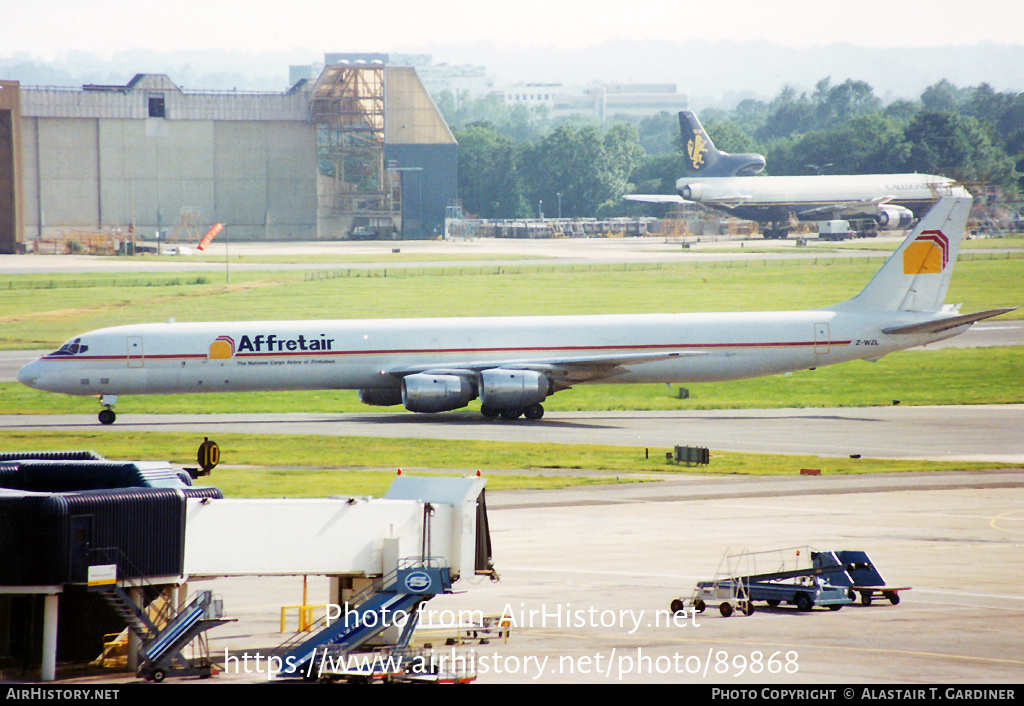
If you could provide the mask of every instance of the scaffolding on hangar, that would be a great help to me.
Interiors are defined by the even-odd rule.
[[[326,67],[317,80],[311,98],[311,118],[316,125],[318,166],[318,229],[322,238],[328,233],[352,237],[382,237],[397,235],[401,226],[402,202],[401,178],[398,172],[388,170],[385,155],[386,128],[385,119],[385,67],[334,65]]]

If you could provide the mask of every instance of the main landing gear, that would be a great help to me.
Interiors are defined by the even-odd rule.
[[[115,403],[116,405],[116,395],[100,395],[100,404],[104,406],[104,409],[100,411],[98,418],[101,424],[106,425],[110,425],[114,423],[116,419],[116,415],[112,408]]]
[[[499,416],[503,419],[508,420],[514,420],[522,416],[529,420],[537,420],[542,418],[544,414],[544,409],[541,404],[537,403],[526,406],[521,409],[514,408],[508,409],[499,409],[486,405],[481,406],[481,412],[484,417],[489,419],[493,419]]]

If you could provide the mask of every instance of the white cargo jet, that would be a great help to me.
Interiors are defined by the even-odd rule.
[[[364,404],[385,406],[402,404],[410,411],[431,413],[459,409],[478,397],[485,417],[540,419],[543,401],[551,394],[584,383],[708,382],[763,376],[861,359],[876,360],[889,353],[962,334],[972,323],[1013,309],[1000,309],[965,315],[943,304],[972,199],[962,188],[958,197],[941,198],[857,297],[836,306],[801,312],[608,315],[530,317],[138,324],[106,328],[77,336],[57,350],[23,367],[17,377],[28,387],[76,395],[100,395],[100,421],[108,425],[116,419],[112,407],[118,395],[313,389],[357,389]]]
[[[793,219],[804,221],[858,220],[871,222],[880,230],[909,228],[914,219],[924,214],[939,197],[956,192],[955,182],[949,178],[924,174],[792,176],[756,176],[765,166],[764,156],[755,154],[734,155],[718,151],[692,111],[684,111],[679,114],[682,138],[686,149],[686,171],[676,184],[678,195],[626,195],[627,200],[657,203],[695,202],[739,218],[765,224],[763,235],[767,239],[786,238]]]

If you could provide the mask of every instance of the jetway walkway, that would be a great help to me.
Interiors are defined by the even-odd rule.
[[[301,632],[277,648],[274,653],[281,666],[278,676],[284,678],[309,678],[320,673],[317,662],[334,664],[392,626],[401,626],[401,634],[391,648],[398,652],[407,649],[419,618],[419,606],[434,596],[443,593],[451,593],[451,581],[449,569],[446,565],[432,565],[430,560],[409,560],[395,571],[374,583],[339,609],[336,615],[329,610],[312,628],[315,632],[311,637]]]

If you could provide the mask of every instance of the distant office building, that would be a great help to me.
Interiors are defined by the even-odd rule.
[[[687,108],[688,95],[678,93],[676,84],[610,84],[578,89],[572,89],[557,83],[521,83],[499,87],[497,92],[502,95],[507,106],[524,105],[529,108],[544,107],[550,111],[550,115],[553,119],[576,117],[593,119],[601,122],[614,117],[641,118],[656,115],[662,112],[676,113]]]

